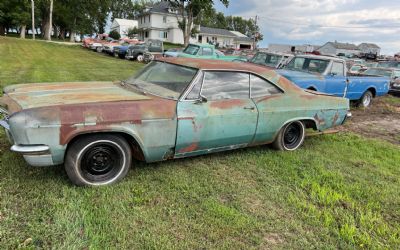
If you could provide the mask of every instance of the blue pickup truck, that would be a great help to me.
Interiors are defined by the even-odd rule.
[[[390,79],[386,77],[380,77],[368,76],[360,77],[347,75],[346,63],[343,59],[334,57],[310,55],[300,55],[293,58],[283,69],[277,70],[280,74],[293,82],[301,88],[325,93],[347,98],[360,106],[367,107],[371,104],[373,98],[379,96],[386,95],[389,90]]]

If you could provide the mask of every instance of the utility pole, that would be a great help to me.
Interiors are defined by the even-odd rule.
[[[34,0],[31,0],[32,10],[32,37],[34,41],[35,39],[35,19],[34,10],[35,12]]]
[[[257,41],[256,43],[257,30],[255,30],[253,37],[254,38],[253,45],[253,50],[256,50],[256,45]],[[258,16],[256,14],[255,19],[255,29],[257,26]]]

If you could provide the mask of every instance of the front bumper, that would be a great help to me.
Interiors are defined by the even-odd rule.
[[[10,131],[10,126],[7,118],[0,120],[0,126],[4,128],[8,139],[11,144],[14,144],[11,148],[11,151],[22,154],[25,160],[29,165],[37,167],[38,166],[51,166],[55,165],[52,156],[50,152],[50,147],[46,145],[19,145],[15,144],[14,140],[12,135]]]
[[[346,121],[352,118],[352,113],[349,111],[348,111],[342,123],[342,125],[345,124]]]
[[[49,146],[45,145],[14,145],[11,147],[11,151],[22,154],[26,162],[30,165],[35,167],[44,166],[50,166],[54,165],[53,159],[50,150]]]

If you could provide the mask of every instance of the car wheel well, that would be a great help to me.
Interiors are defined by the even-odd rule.
[[[132,155],[134,159],[142,161],[145,161],[145,157],[142,149],[136,139],[131,135],[126,133],[120,132],[112,132],[104,131],[106,132],[86,133],[77,135],[68,142],[66,152],[68,151],[69,146],[73,144],[76,141],[84,137],[86,137],[95,134],[105,134],[118,135],[124,138],[130,146],[132,150]]]
[[[317,126],[316,121],[312,120],[301,120],[299,121],[303,122],[304,125],[306,129],[309,129],[318,130]]]
[[[312,87],[308,87],[307,89],[313,91],[317,91],[316,88]]]
[[[370,88],[365,91],[370,91],[375,99],[376,95],[376,91],[375,88],[371,88],[373,87]]]

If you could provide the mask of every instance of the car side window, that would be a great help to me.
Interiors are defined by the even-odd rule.
[[[343,63],[337,62],[333,62],[332,66],[331,73],[336,75],[337,76],[344,76],[344,70]]]
[[[204,56],[211,56],[212,54],[212,49],[210,48],[202,48],[202,50],[201,50],[199,55]]]
[[[198,100],[200,96],[201,86],[202,86],[204,74],[202,73],[200,73],[199,77],[197,77],[196,81],[193,86],[189,93],[186,97],[185,99],[188,100]]]
[[[251,93],[251,97],[254,98],[268,96],[282,93],[282,91],[271,83],[266,80],[254,75],[250,75]]]
[[[205,73],[203,85],[202,87],[201,94],[209,100],[234,99],[249,99],[249,75],[248,73],[217,71],[209,71]]]

